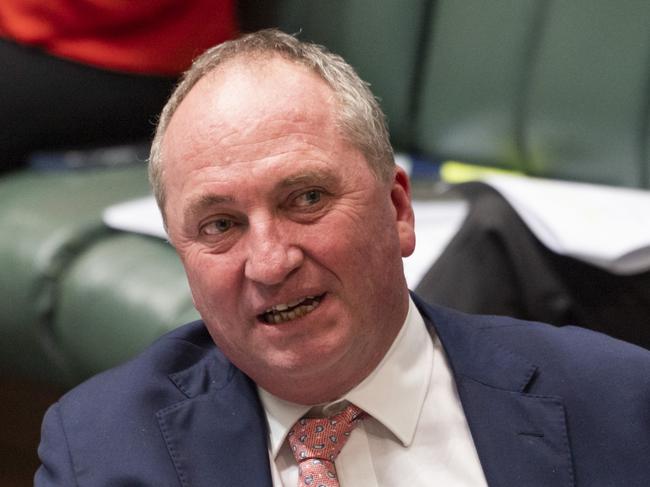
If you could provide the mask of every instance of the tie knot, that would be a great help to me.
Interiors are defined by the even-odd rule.
[[[351,432],[362,418],[365,413],[358,407],[351,404],[341,412],[328,418],[303,418],[298,421],[289,432],[288,439],[291,449],[298,463],[308,459],[315,459],[333,462],[339,454],[346,442]]]

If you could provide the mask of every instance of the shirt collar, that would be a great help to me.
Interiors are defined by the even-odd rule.
[[[433,346],[431,337],[418,310],[409,297],[409,309],[403,326],[387,353],[371,374],[339,400],[324,406],[324,411],[335,408],[343,400],[351,402],[361,408],[391,431],[405,447],[412,442],[420,416],[430,381],[433,358]],[[265,411],[269,427],[271,456],[275,458],[280,450],[288,432],[295,422],[307,413],[312,408],[283,400],[258,387],[260,398]],[[386,398],[400,398],[396,402]]]

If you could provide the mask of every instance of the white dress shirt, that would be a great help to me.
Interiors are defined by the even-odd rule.
[[[411,300],[405,323],[385,357],[367,378],[338,401],[316,407],[325,417],[334,414],[351,402],[370,414],[354,430],[335,463],[341,487],[364,486],[446,486],[466,486],[479,487],[487,485],[444,352],[438,339],[427,330],[422,317]],[[296,487],[298,483],[298,468],[285,436],[296,421],[313,408],[287,402],[258,387],[269,426],[268,446],[274,487]]]

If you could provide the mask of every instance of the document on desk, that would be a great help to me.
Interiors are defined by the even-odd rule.
[[[164,227],[163,221],[157,205],[153,196],[144,197],[119,203],[106,208],[103,213],[103,221],[108,227],[128,232],[142,234],[157,237],[167,240],[168,236]]]
[[[421,280],[442,253],[449,243],[459,230],[468,213],[468,204],[463,200],[445,200],[413,200],[413,206],[415,217],[416,246],[413,254],[403,260],[405,278],[410,289],[415,289]]]
[[[633,274],[650,270],[650,191],[600,185],[506,175],[490,175],[483,180],[496,189],[505,197],[536,236],[543,244],[556,253],[576,258],[600,267],[617,274]]]

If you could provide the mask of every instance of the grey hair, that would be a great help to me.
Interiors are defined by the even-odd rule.
[[[322,78],[333,90],[339,105],[338,121],[343,137],[364,155],[371,169],[380,180],[388,181],[392,176],[395,163],[385,118],[377,100],[369,89],[369,85],[361,79],[350,65],[340,56],[332,53],[322,46],[300,41],[293,36],[276,29],[264,29],[212,47],[195,59],[191,67],[185,72],[160,115],[152,144],[149,162],[149,178],[159,207],[164,217],[165,195],[163,180],[163,164],[161,150],[163,137],[173,115],[182,101],[198,81],[226,61],[243,56],[262,59],[264,55],[275,54],[298,64],[306,66]]]

